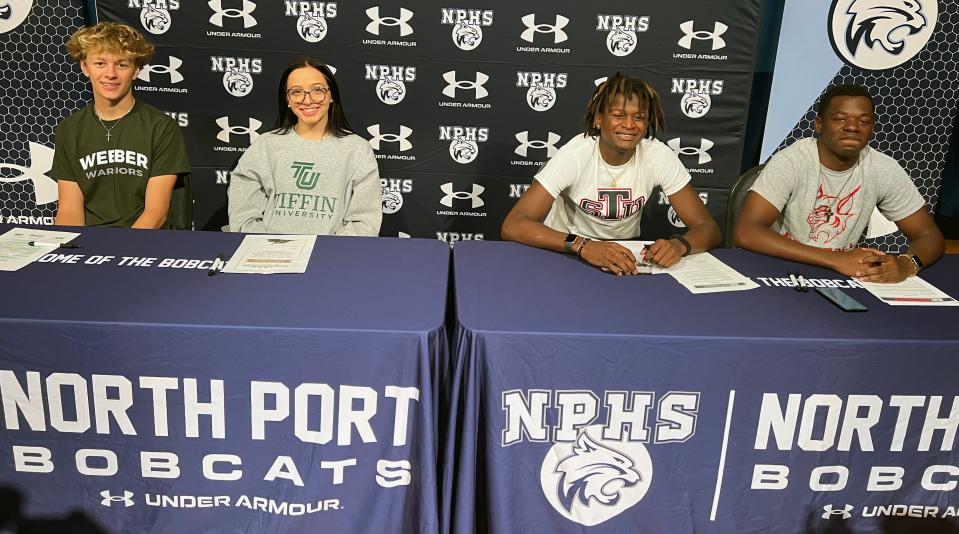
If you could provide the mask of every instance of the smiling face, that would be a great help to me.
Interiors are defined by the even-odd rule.
[[[305,129],[312,129],[319,126],[325,128],[328,122],[328,116],[332,97],[329,92],[329,84],[323,73],[312,67],[307,66],[295,69],[289,75],[286,82],[287,102],[297,119],[296,129],[298,133]],[[302,94],[302,101],[298,102],[296,96]]]
[[[873,134],[874,122],[874,112],[872,104],[868,98],[861,96],[835,96],[829,102],[828,107],[815,120],[815,128],[819,132],[818,143],[821,162],[828,168],[835,170],[843,170],[856,161],[860,152],[866,147]]]
[[[596,126],[600,131],[599,141],[600,151],[607,163],[614,165],[624,164],[634,152],[636,147],[647,134],[647,111],[644,106],[641,110],[639,97],[630,94],[628,99],[623,94],[613,96],[606,110],[596,116]]]
[[[80,61],[81,71],[89,78],[94,95],[94,101],[99,107],[110,106],[124,107],[133,103],[132,83],[140,71],[130,55],[108,51],[101,48],[89,52],[84,59]]]

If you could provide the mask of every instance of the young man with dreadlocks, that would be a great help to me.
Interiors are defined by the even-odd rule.
[[[770,159],[748,194],[734,232],[734,241],[737,246],[770,255],[829,268],[863,282],[900,282],[939,259],[944,251],[944,239],[925,207],[925,201],[908,175],[894,159],[869,147],[875,120],[874,101],[865,87],[851,85],[836,85],[823,94],[814,124],[816,137],[799,140],[776,154]],[[856,247],[875,207],[899,227],[911,241],[908,254],[888,255],[874,248]]]
[[[673,151],[654,138],[656,133],[665,129],[665,120],[659,96],[646,82],[617,73],[596,88],[590,100],[584,122],[584,134],[572,138],[536,175],[534,181],[507,216],[502,226],[502,238],[528,245],[577,255],[590,264],[617,275],[638,274],[637,259],[627,248],[607,240],[635,239],[640,233],[640,215],[655,186],[660,186],[688,230],[685,234],[657,240],[646,249],[644,261],[665,267],[676,264],[682,256],[708,250],[718,245],[721,239],[719,228],[690,184],[690,176]]]

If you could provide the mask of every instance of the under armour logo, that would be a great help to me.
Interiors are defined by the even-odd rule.
[[[399,125],[399,134],[385,133],[381,133],[381,128],[379,124],[375,124],[368,127],[367,130],[372,137],[369,142],[375,150],[379,150],[382,142],[398,143],[400,152],[409,150],[413,148],[412,144],[408,139],[414,130],[403,125]]]
[[[169,74],[171,83],[175,84],[185,80],[178,70],[183,63],[180,59],[174,56],[169,56],[168,65],[162,65],[148,64],[141,68],[138,78],[146,82],[151,82],[151,74]]]
[[[556,144],[561,140],[561,136],[552,132],[548,132],[548,136],[546,141],[538,140],[529,140],[529,131],[523,131],[515,134],[515,137],[521,144],[515,148],[515,153],[527,158],[529,148],[542,149],[547,149],[547,157],[551,157],[558,151]]]
[[[699,149],[691,146],[687,147],[681,146],[681,138],[675,138],[668,141],[667,144],[674,152],[686,156],[698,156],[698,164],[701,165],[711,162],[712,158],[707,152],[715,145],[712,141],[705,138],[701,138]]]
[[[366,27],[366,31],[375,35],[380,35],[380,26],[398,26],[400,30],[400,36],[404,37],[415,33],[409,22],[414,16],[413,12],[404,8],[400,8],[400,14],[399,18],[393,17],[379,17],[380,10],[379,5],[366,9],[366,13],[371,21]]]
[[[715,51],[726,46],[726,41],[720,37],[728,30],[728,26],[718,21],[714,22],[714,30],[710,32],[704,30],[696,31],[694,28],[694,21],[690,20],[680,24],[680,29],[686,34],[678,41],[678,45],[686,49],[690,49],[692,44],[692,39],[701,40],[712,40],[711,50]]]
[[[257,25],[257,21],[251,14],[256,8],[256,4],[249,0],[242,0],[242,9],[232,8],[224,9],[222,6],[222,0],[211,0],[207,3],[214,13],[210,18],[209,22],[219,27],[223,27],[223,18],[241,18],[243,22],[243,28],[249,28]]]
[[[257,131],[262,124],[262,122],[254,118],[248,118],[249,127],[237,126],[231,126],[229,117],[226,116],[216,119],[216,124],[222,129],[216,136],[219,140],[227,143],[231,143],[231,135],[248,135],[251,144],[259,135]]]
[[[535,33],[553,33],[554,44],[566,41],[568,37],[566,33],[563,29],[570,23],[568,18],[558,14],[555,16],[555,25],[543,24],[536,24],[535,20],[536,14],[529,14],[522,17],[521,19],[527,29],[522,32],[521,37],[528,42],[534,42]]]
[[[13,183],[27,180],[31,181],[34,187],[34,202],[37,206],[57,201],[58,197],[58,189],[57,182],[46,175],[52,167],[54,150],[46,146],[29,142],[30,162],[29,167],[0,162],[0,183]],[[19,175],[10,177],[2,176],[4,168],[19,171]]]
[[[824,519],[828,519],[833,516],[840,515],[842,519],[850,519],[852,516],[851,512],[855,508],[851,505],[844,505],[842,509],[834,509],[832,504],[823,506],[824,513],[820,516]]]
[[[123,491],[123,496],[113,496],[108,490],[100,491],[100,495],[104,498],[101,501],[101,505],[111,507],[113,502],[122,502],[125,507],[130,507],[134,505],[133,497],[134,493],[130,491]]]
[[[481,207],[486,203],[479,196],[486,188],[474,182],[471,192],[453,190],[453,184],[448,182],[440,186],[441,191],[446,195],[439,200],[441,204],[448,207],[452,207],[453,199],[464,200],[470,200],[472,210]]]
[[[456,89],[474,90],[474,99],[480,99],[486,97],[490,93],[482,86],[490,79],[487,74],[480,72],[476,72],[475,77],[475,81],[465,80],[457,80],[456,75],[456,70],[443,73],[443,78],[448,84],[442,91],[443,94],[452,98],[456,98]]]

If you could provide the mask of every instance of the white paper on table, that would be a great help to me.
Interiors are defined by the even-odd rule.
[[[0,236],[0,271],[15,271],[35,261],[58,248],[56,244],[69,242],[81,233],[22,228],[14,228]],[[51,243],[50,245],[35,246],[27,244],[32,241]]]
[[[920,306],[955,306],[959,305],[957,301],[928,282],[917,276],[908,278],[900,283],[883,283],[859,282],[863,287],[881,301],[891,305]]]
[[[898,226],[894,222],[890,221],[876,208],[874,208],[869,221],[866,232],[866,238],[870,239],[890,234],[898,230]]]
[[[746,290],[760,287],[755,282],[724,263],[708,252],[683,257],[684,262],[665,271],[691,292],[695,294]]]
[[[228,273],[267,274],[290,273],[304,273],[307,269],[317,235],[246,235],[222,272]]]

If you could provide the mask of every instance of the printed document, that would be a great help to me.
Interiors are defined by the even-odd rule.
[[[954,306],[959,305],[957,301],[920,277],[915,276],[898,283],[882,283],[858,282],[881,301],[891,305],[920,306]]]
[[[316,235],[246,235],[222,272],[227,273],[254,273],[259,274],[302,273],[306,271],[316,239]]]
[[[58,249],[58,244],[68,242],[80,235],[79,233],[22,228],[14,228],[0,236],[0,271],[15,271],[37,260],[45,255]],[[32,241],[36,245],[30,245]]]

